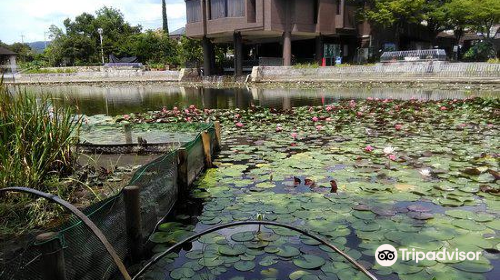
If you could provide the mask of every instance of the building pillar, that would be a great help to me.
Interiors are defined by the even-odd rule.
[[[292,60],[291,41],[291,31],[285,31],[283,35],[283,65],[286,66],[291,66],[292,64]]]
[[[241,76],[243,73],[243,56],[242,52],[243,46],[241,33],[239,32],[235,32],[234,35],[234,62],[235,76]]]
[[[324,54],[324,42],[323,37],[321,34],[317,37],[316,38],[316,58],[317,62],[321,67]]]
[[[213,74],[212,62],[213,58],[213,47],[211,42],[209,38],[205,37],[204,37],[202,41],[204,60],[204,76],[209,76]]]

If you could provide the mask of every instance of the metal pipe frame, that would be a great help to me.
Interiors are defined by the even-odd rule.
[[[281,227],[289,229],[297,232],[307,236],[319,242],[333,250],[349,261],[352,264],[372,280],[378,280],[375,276],[355,260],[332,244],[327,241],[308,232],[304,230],[297,228],[293,226],[283,224],[275,222],[265,221],[244,221],[240,222],[235,222],[221,225],[213,227],[189,237],[178,243],[169,248],[157,256],[145,265],[131,280],[136,280],[153,265],[157,262],[162,258],[170,253],[174,250],[181,247],[186,243],[191,242],[206,234],[230,227],[249,225],[267,225]]]

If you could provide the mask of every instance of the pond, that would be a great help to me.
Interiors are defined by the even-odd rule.
[[[499,184],[500,118],[500,101],[494,98],[472,98],[464,100],[400,100],[369,98],[363,100],[339,99],[333,93],[324,106],[307,106],[283,110],[263,108],[250,108],[246,110],[199,110],[194,108],[184,111],[166,109],[161,112],[135,115],[131,122],[158,122],[220,120],[223,125],[223,147],[215,162],[216,168],[210,169],[197,182],[187,201],[182,201],[150,238],[154,253],[159,253],[187,236],[215,225],[236,221],[255,220],[259,214],[263,219],[292,225],[324,238],[356,260],[380,279],[422,280],[427,279],[500,279],[500,188]],[[206,235],[182,249],[163,258],[144,274],[142,279],[338,279],[344,280],[368,279],[338,254],[315,241],[290,230],[271,226],[248,226],[228,229]],[[428,252],[448,251],[481,252],[479,259],[472,261],[449,260],[399,261],[388,268],[375,262],[375,251],[382,244]],[[331,193],[333,179],[338,186],[338,193]]]
[[[410,88],[401,86],[393,88],[372,86],[346,88],[342,87],[298,88],[279,87],[275,88],[249,87],[225,88],[181,87],[170,84],[151,84],[147,85],[114,85],[110,86],[90,85],[61,85],[39,86],[25,86],[21,88],[38,94],[43,93],[58,97],[60,102],[65,104],[78,105],[82,114],[93,115],[103,114],[112,116],[158,110],[162,107],[171,108],[175,107],[184,108],[190,105],[194,105],[198,108],[219,109],[232,109],[237,108],[244,109],[254,106],[282,109],[294,107],[327,104],[343,98],[356,99],[370,97],[379,98],[408,99],[412,98],[425,99],[460,99],[472,96],[498,96],[500,91],[491,90],[445,89]]]

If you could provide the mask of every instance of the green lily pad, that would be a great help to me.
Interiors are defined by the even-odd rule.
[[[234,267],[236,270],[244,272],[249,271],[255,268],[255,263],[252,261],[239,261],[234,264]]]
[[[195,271],[193,269],[185,267],[181,267],[173,270],[170,274],[170,276],[174,279],[190,278],[194,276],[195,275]]]
[[[255,237],[255,233],[250,231],[245,231],[247,232],[241,232],[231,235],[231,239],[237,242],[241,242],[250,241],[254,239]]]
[[[326,261],[322,258],[318,256],[312,255],[304,255],[299,258],[293,260],[293,263],[297,266],[304,269],[316,269],[324,265]]]
[[[232,256],[237,256],[243,254],[247,251],[247,248],[244,246],[240,244],[237,244],[233,246],[227,245],[222,245],[218,247],[218,252],[223,255]]]
[[[275,254],[281,257],[289,258],[297,256],[300,254],[300,251],[294,247],[286,245],[286,246],[281,247],[280,246],[279,251]]]

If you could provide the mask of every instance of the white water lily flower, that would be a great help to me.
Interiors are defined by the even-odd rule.
[[[395,150],[396,149],[391,146],[388,146],[384,148],[383,152],[386,154],[392,154]]]
[[[427,177],[428,177],[432,174],[431,173],[430,169],[422,169],[420,170],[419,171],[419,172],[422,176]]]

